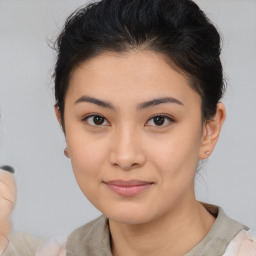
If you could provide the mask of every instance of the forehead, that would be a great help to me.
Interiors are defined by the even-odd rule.
[[[200,102],[200,96],[190,87],[188,78],[184,75],[176,70],[168,63],[163,55],[150,51],[132,51],[120,54],[111,52],[106,52],[79,65],[73,73],[71,77],[67,94],[67,100],[72,98],[73,101],[80,96],[84,95],[95,96],[112,100],[117,103],[122,104],[151,99],[153,97],[160,97],[169,96],[177,98],[181,101],[195,100]]]

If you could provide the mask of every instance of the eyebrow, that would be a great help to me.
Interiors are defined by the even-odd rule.
[[[148,101],[138,104],[136,109],[138,110],[142,110],[146,108],[154,106],[165,103],[174,103],[180,105],[184,105],[182,102],[175,98],[171,97],[162,97],[160,98],[153,99],[149,101]],[[103,107],[116,111],[116,109],[112,103],[95,98],[87,96],[83,96],[81,97],[75,101],[75,104],[86,102],[92,103],[97,105]]]

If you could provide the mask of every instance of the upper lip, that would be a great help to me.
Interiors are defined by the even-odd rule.
[[[137,186],[142,185],[153,184],[154,182],[138,180],[111,180],[103,182],[109,185],[124,186],[122,187],[128,186],[126,187],[131,186]]]

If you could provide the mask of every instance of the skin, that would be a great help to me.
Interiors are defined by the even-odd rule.
[[[183,255],[196,245],[207,233],[214,222],[214,217],[195,199],[194,180],[198,160],[207,158],[217,142],[221,128],[225,118],[225,109],[223,103],[218,103],[216,115],[209,121],[202,122],[201,109],[201,98],[190,86],[187,78],[173,69],[165,60],[164,56],[150,51],[131,51],[121,54],[106,52],[88,61],[83,63],[73,72],[65,100],[64,121],[67,146],[66,154],[71,160],[76,179],[82,191],[95,207],[99,209],[109,220],[112,239],[112,252],[114,256],[143,255]],[[134,179],[151,182],[151,186],[134,196],[122,196],[114,192],[106,184],[109,180],[126,180]],[[138,110],[137,105],[161,97],[168,97],[175,98],[174,102],[168,102],[146,107]],[[115,110],[82,100],[84,96],[96,98],[110,103],[114,106]],[[100,125],[95,124],[93,117],[85,118],[92,114],[103,116]],[[171,120],[166,117],[160,125],[152,117],[156,115],[169,116]],[[60,123],[60,113],[56,107],[56,114]]]
[[[6,171],[0,169],[0,254],[3,252],[6,247],[8,243],[8,238],[10,234],[11,230],[11,223],[10,216],[15,202],[16,194],[16,187],[13,175],[10,173]]]

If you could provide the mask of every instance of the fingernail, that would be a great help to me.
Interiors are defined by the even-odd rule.
[[[13,169],[11,166],[4,165],[6,166],[1,166],[0,169],[7,171],[11,173],[15,173],[14,167]]]

